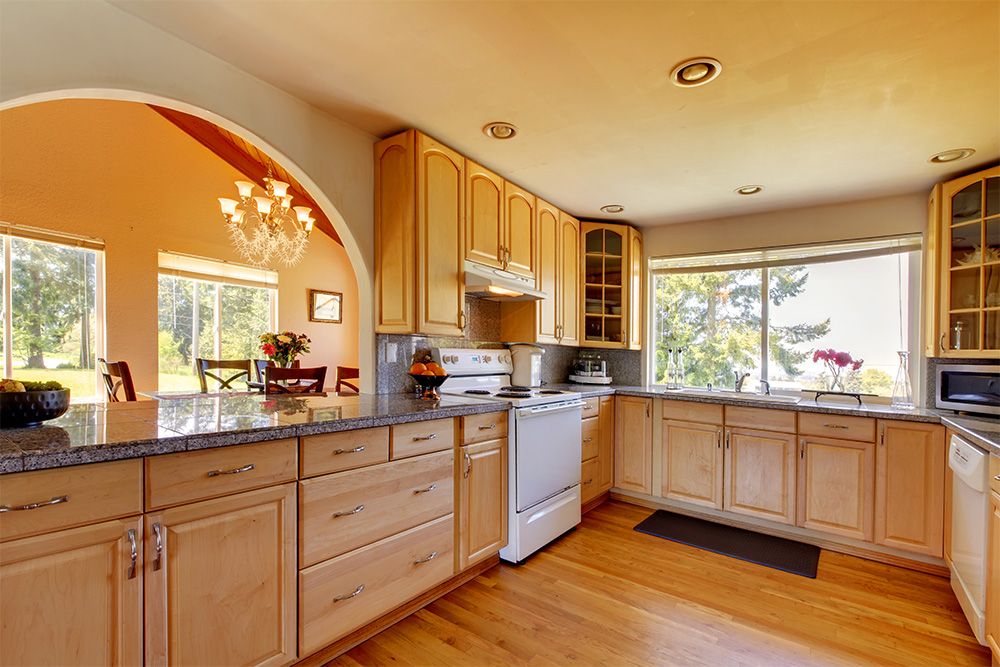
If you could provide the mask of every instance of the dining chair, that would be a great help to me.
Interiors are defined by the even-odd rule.
[[[124,361],[107,362],[103,357],[97,359],[104,382],[109,402],[123,402],[118,396],[119,389],[123,390],[125,402],[138,400],[128,363]]]
[[[268,367],[276,367],[275,363],[273,361],[265,359],[257,359],[253,361],[253,363],[255,369],[257,380],[261,385],[265,382],[265,369]],[[300,360],[294,360],[291,364],[290,368],[300,368]]]
[[[336,379],[335,392],[342,392],[342,385],[352,390],[356,393],[360,393],[359,382],[350,382],[349,380],[360,378],[360,369],[356,367],[336,366]]]
[[[265,368],[265,394],[285,394],[322,393],[327,370],[326,366],[311,368],[285,368],[269,366]],[[296,381],[295,384],[279,384],[288,381]]]
[[[211,378],[219,383],[218,391],[229,390],[237,390],[231,384],[240,379],[251,381],[251,359],[233,360],[220,360],[197,358],[196,362],[201,392],[208,393],[208,385],[207,380]],[[238,371],[227,378],[223,378],[222,375],[211,371],[222,371],[224,370],[233,370]]]

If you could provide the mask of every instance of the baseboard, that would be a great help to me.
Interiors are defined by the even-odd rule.
[[[739,517],[717,510],[701,508],[670,500],[645,496],[626,491],[612,489],[610,493],[611,499],[652,509],[662,509],[719,523],[807,543],[824,549],[922,572],[946,578],[950,576],[950,572],[944,560],[925,556],[904,554],[897,550],[854,541],[842,541],[816,531],[793,526],[783,526],[746,517]]]
[[[585,514],[599,506],[610,499],[610,492],[606,491],[581,506],[581,514]]]
[[[294,663],[296,667],[318,667],[323,665],[391,626],[427,605],[499,564],[499,555],[494,555],[445,581],[406,603],[388,612],[377,619]]]

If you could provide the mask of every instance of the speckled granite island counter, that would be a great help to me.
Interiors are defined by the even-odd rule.
[[[469,398],[446,396],[439,401],[427,401],[401,394],[348,396],[266,396],[254,394],[196,396],[164,400],[123,403],[75,403],[65,415],[35,428],[0,429],[0,474],[101,462],[301,436],[476,414],[506,411],[508,404]]]

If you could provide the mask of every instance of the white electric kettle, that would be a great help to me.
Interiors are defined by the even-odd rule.
[[[516,386],[539,387],[542,383],[541,360],[545,350],[537,345],[527,344],[512,344],[510,348],[512,356],[513,371],[511,377],[512,384]]]

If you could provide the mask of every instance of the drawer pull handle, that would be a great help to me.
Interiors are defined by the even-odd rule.
[[[592,437],[588,437],[583,439],[583,443],[588,443],[592,442]]]
[[[591,478],[583,482],[584,485],[588,485],[592,483],[593,479]]]
[[[69,498],[67,495],[53,497],[46,501],[35,502],[17,506],[0,505],[0,513],[6,512],[30,510],[64,503],[68,502]]]
[[[438,551],[433,551],[425,557],[417,559],[414,564],[418,565],[426,563],[438,557]]]
[[[999,474],[993,477],[995,478],[992,478],[996,481],[1000,481],[1000,474]]]
[[[366,447],[363,445],[350,449],[338,449],[333,452],[333,455],[337,455],[355,453],[360,453],[365,451]]]
[[[352,593],[345,595],[340,595],[333,598],[334,603],[350,599],[355,597],[361,594],[364,591],[365,587],[362,583],[362,585],[358,585],[356,589]]]
[[[824,423],[823,426],[827,428],[840,429],[848,429],[848,426],[840,424]]]
[[[137,547],[136,533],[135,529],[128,529],[127,533],[127,537],[130,547],[130,563],[127,576],[128,579],[133,579],[136,575],[137,560],[138,556]]]
[[[348,511],[343,511],[337,512],[332,515],[332,518],[336,518],[353,515],[362,512],[365,508],[365,504],[360,504],[352,510]]]
[[[421,489],[414,490],[414,495],[416,495],[431,492],[437,489],[437,483],[432,483],[429,487]]]
[[[496,426],[496,423],[492,423],[487,426],[482,426],[482,425],[478,427],[478,430],[483,431],[491,430],[489,431],[495,430]]]
[[[207,473],[207,477],[213,477],[223,475],[238,474],[250,471],[255,469],[255,464],[251,463],[237,468],[226,470],[212,470]]]
[[[412,441],[427,441],[431,440],[436,439],[437,435],[436,433],[432,433],[425,436],[414,436]]]
[[[153,570],[156,571],[161,569],[162,564],[163,544],[161,530],[161,526],[159,523],[155,523],[151,526],[155,537],[155,557],[153,565]]]
[[[472,467],[472,463],[471,456],[466,453],[465,458],[466,463],[463,476],[464,478],[468,478],[471,472]]]

